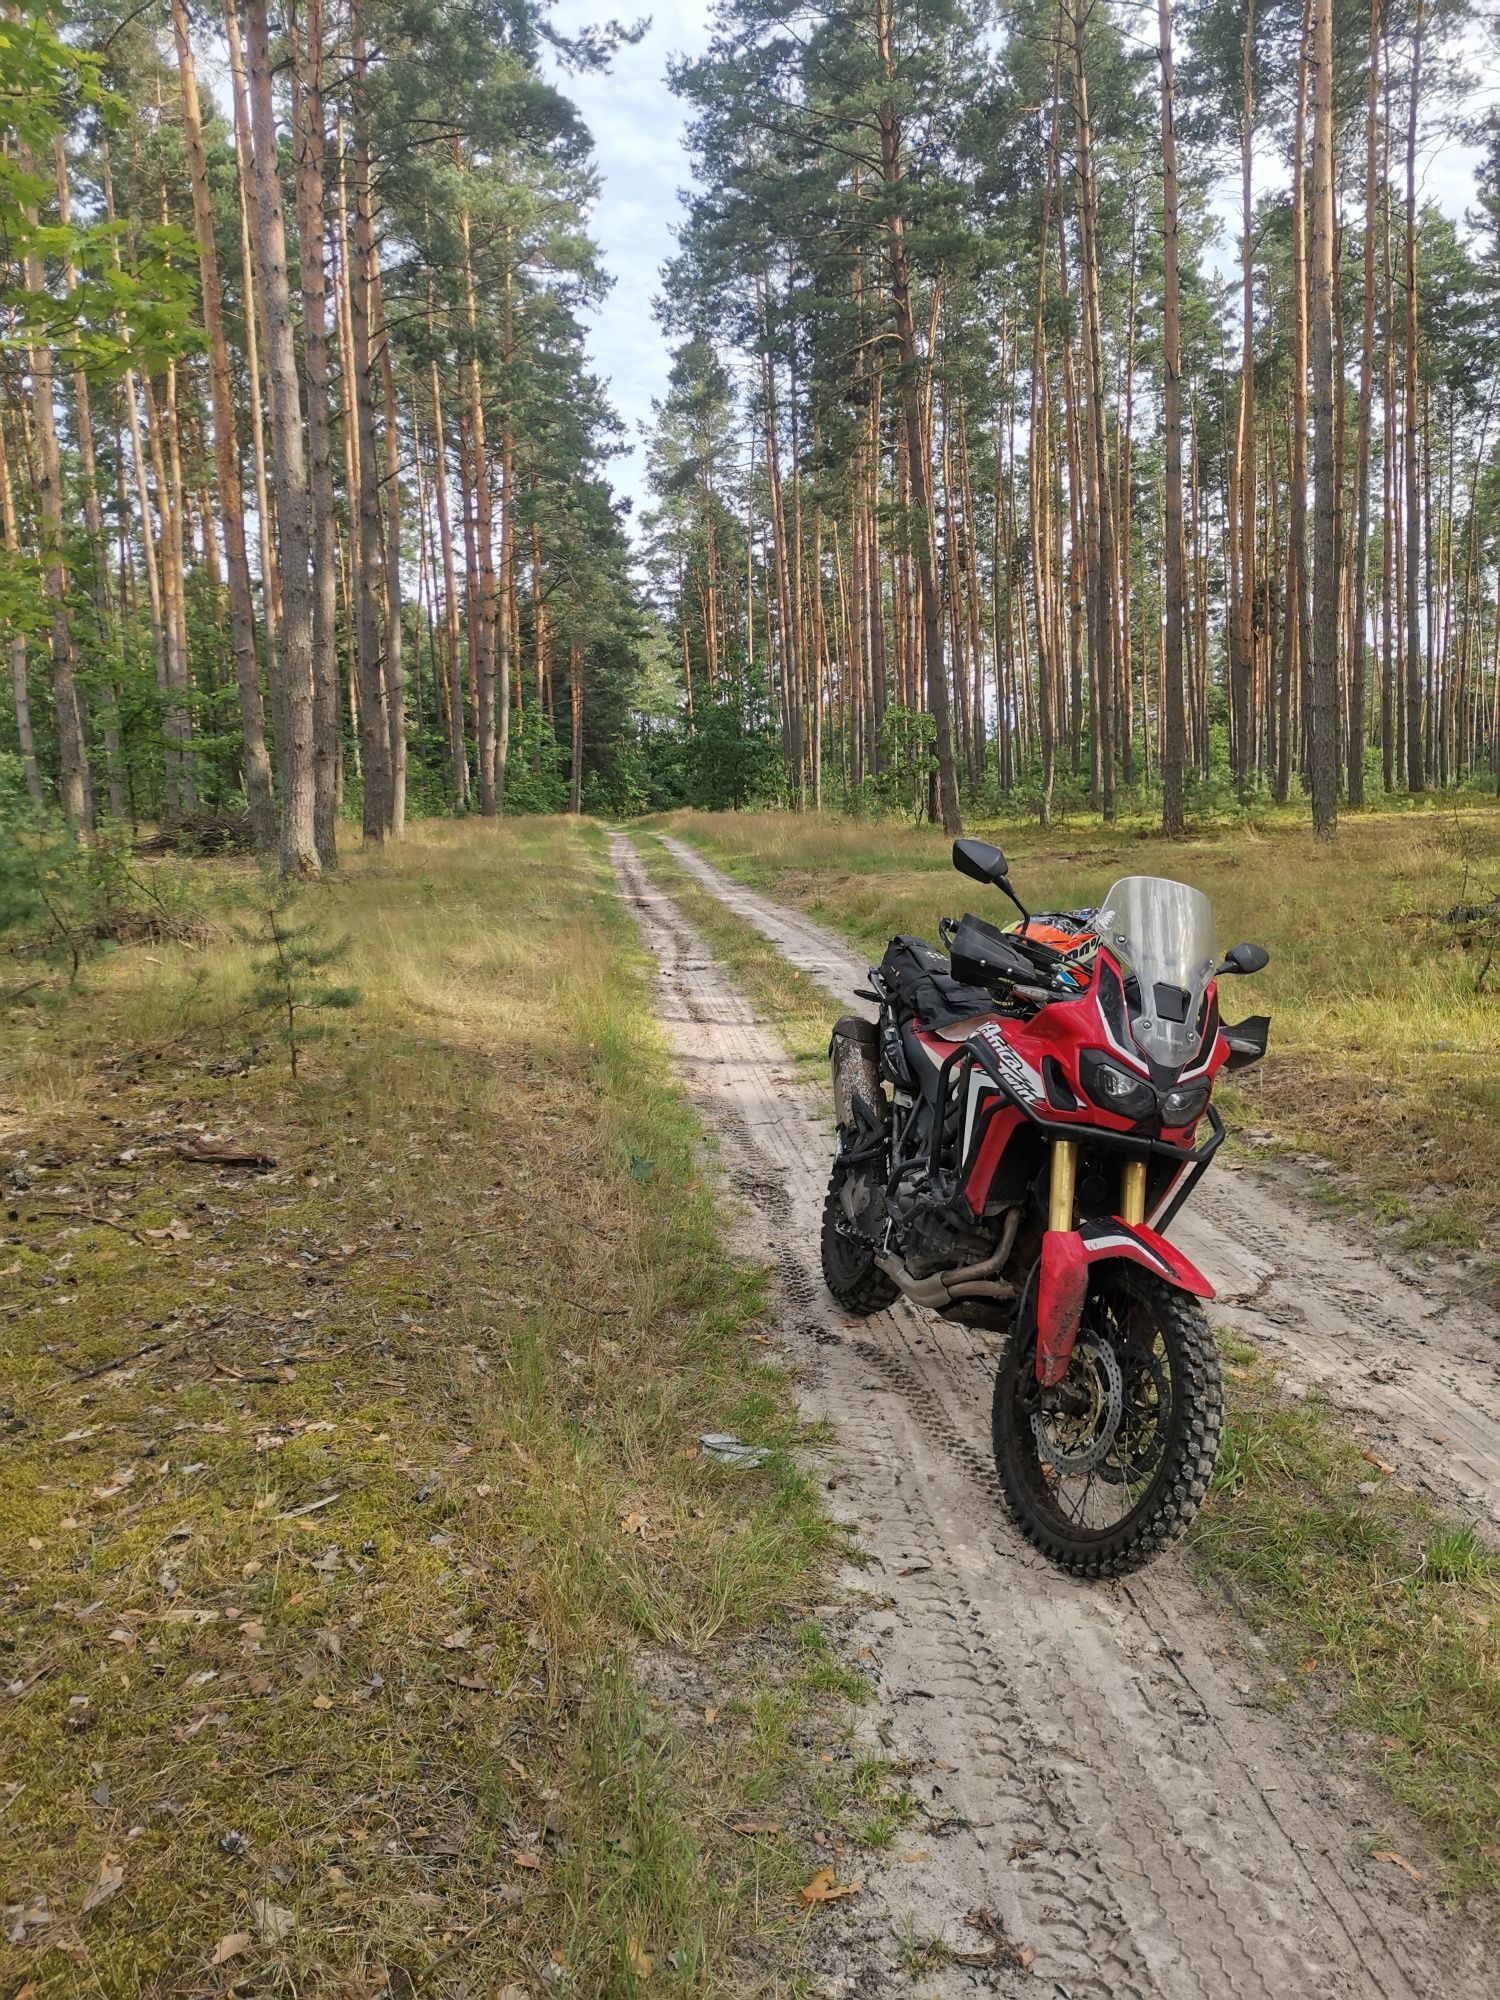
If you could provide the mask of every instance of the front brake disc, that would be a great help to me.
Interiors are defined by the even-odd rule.
[[[1076,1343],[1063,1385],[1087,1396],[1088,1409],[1074,1416],[1057,1406],[1033,1412],[1030,1420],[1040,1461],[1061,1476],[1076,1476],[1092,1471],[1110,1451],[1118,1433],[1123,1407],[1123,1378],[1118,1359],[1107,1341],[1086,1334]],[[1086,1366],[1088,1375],[1074,1380],[1074,1371]]]

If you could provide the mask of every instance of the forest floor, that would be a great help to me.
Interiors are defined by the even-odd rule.
[[[839,1491],[884,1582],[875,1695],[891,1740],[919,1773],[943,1772],[949,1810],[973,1826],[1023,1827],[998,1886],[993,1858],[949,1846],[922,1908],[931,1963],[961,1948],[965,1897],[987,1881],[996,1917],[1069,1992],[1409,1993],[1484,1990],[1496,1976],[1493,1939],[1443,1922],[1431,1893],[1440,1886],[1490,1912],[1500,1860],[1500,1773],[1493,1717],[1500,1711],[1500,1600],[1494,1559],[1460,1512],[1496,1520],[1497,1329],[1488,1313],[1465,1319],[1461,1355],[1429,1354],[1422,1319],[1452,1305],[1393,1272],[1283,1189],[1225,1175],[1231,1202],[1255,1193],[1261,1256],[1193,1243],[1218,1279],[1232,1409],[1221,1476],[1189,1552],[1110,1592],[1070,1584],[1034,1561],[999,1515],[988,1467],[988,1365],[973,1338],[902,1306],[859,1327],[835,1311],[817,1283],[815,1243],[828,1143],[821,1074],[829,1020],[860,975],[862,960],[823,927],[728,880],[680,845],[639,838],[649,874],[631,863],[629,885],[663,967],[663,1004],[701,1108],[718,1124],[733,1180],[757,1206],[777,1251],[788,1332],[812,1413],[829,1417],[845,1468]],[[1065,1852],[1078,1890],[1062,1927],[1053,1868]],[[1307,1392],[1308,1360],[1328,1350],[1327,1396]],[[1444,1396],[1464,1425],[1456,1441],[1436,1434]],[[1368,1355],[1361,1305],[1385,1315]],[[919,1699],[943,1682],[943,1728]],[[850,1919],[850,1965],[872,1946]],[[1296,1356],[1299,1382],[1275,1366],[1280,1349]],[[810,1087],[787,1088],[788,1055]],[[1406,1377],[1404,1405],[1383,1391]]]
[[[798,1992],[823,1906],[798,1893],[860,1841],[890,1841],[903,1815],[884,1755],[851,1734],[863,1679],[818,1618],[829,1558],[842,1543],[803,1464],[813,1441],[762,1319],[764,1272],[727,1252],[697,1124],[668,1069],[637,934],[610,880],[600,834],[564,822],[416,826],[399,854],[354,857],[292,913],[328,943],[345,934],[360,1001],[304,1046],[295,1087],[272,1021],[250,1001],[267,947],[237,937],[229,919],[253,929],[253,868],[205,863],[195,876],[208,913],[197,942],[131,947],[92,965],[66,1005],[7,1016],[0,1058],[0,1731],[0,1994],[125,1999],[247,1991],[349,2000]],[[763,1464],[723,1465],[699,1443],[729,1433],[765,1449]]]
[[[1225,999],[1229,1009],[1272,1015],[1271,1060],[1219,1092],[1226,1119],[1243,1149],[1311,1156],[1320,1166],[1310,1197],[1336,1215],[1361,1215],[1416,1258],[1442,1261],[1461,1282],[1500,1287],[1500,900],[1500,806],[1472,797],[1404,810],[1347,816],[1331,846],[1316,842],[1301,819],[1280,816],[1216,827],[1172,843],[1145,824],[1058,823],[1044,831],[1028,820],[968,829],[1004,847],[1017,891],[1031,908],[1094,907],[1117,874],[1160,873],[1196,884],[1212,898],[1223,945],[1244,938],[1267,945],[1272,965]],[[731,875],[820,920],[877,957],[893,931],[934,936],[937,915],[974,908],[1003,922],[1015,913],[1003,900],[952,873],[948,842],[935,830],[893,823],[761,813],[676,816],[673,825]]]

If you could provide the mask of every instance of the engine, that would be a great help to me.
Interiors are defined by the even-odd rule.
[[[887,1211],[891,1221],[893,1244],[912,1276],[922,1277],[941,1271],[951,1270],[988,1258],[994,1247],[991,1235],[981,1230],[961,1199],[956,1201],[947,1188],[932,1184],[925,1159],[906,1166],[893,1192],[887,1196]]]

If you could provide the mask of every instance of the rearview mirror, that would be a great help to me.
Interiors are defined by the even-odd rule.
[[[972,879],[993,886],[1000,885],[1008,873],[1008,864],[1001,850],[989,844],[975,840],[962,838],[954,841],[952,851],[952,863],[956,870]]]
[[[1269,952],[1262,946],[1251,943],[1239,943],[1226,952],[1224,961],[1218,969],[1218,975],[1231,974],[1249,975],[1262,970],[1269,962]]]

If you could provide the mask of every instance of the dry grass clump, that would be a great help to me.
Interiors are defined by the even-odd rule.
[[[308,1056],[301,1090],[245,1008],[250,947],[125,951],[91,968],[70,1008],[20,1024],[0,1054],[0,1608],[5,1987],[131,2000],[178,1990],[335,1995],[541,1991],[549,1977],[584,1995],[659,1994],[714,1992],[751,1937],[779,1965],[801,1843],[733,1840],[726,1829],[752,1786],[798,1812],[794,1759],[760,1751],[735,1649],[799,1602],[830,1531],[789,1451],[803,1436],[785,1383],[753,1332],[761,1280],[725,1259],[691,1117],[667,1073],[636,943],[590,837],[559,822],[416,829],[401,853],[359,859],[305,901],[330,934],[346,933],[361,1001]],[[636,1661],[683,1657],[708,1694],[685,1708],[648,1698]],[[697,1454],[707,1430],[729,1430],[773,1448],[765,1471],[726,1473]],[[820,1699],[792,1675],[788,1699]]]

